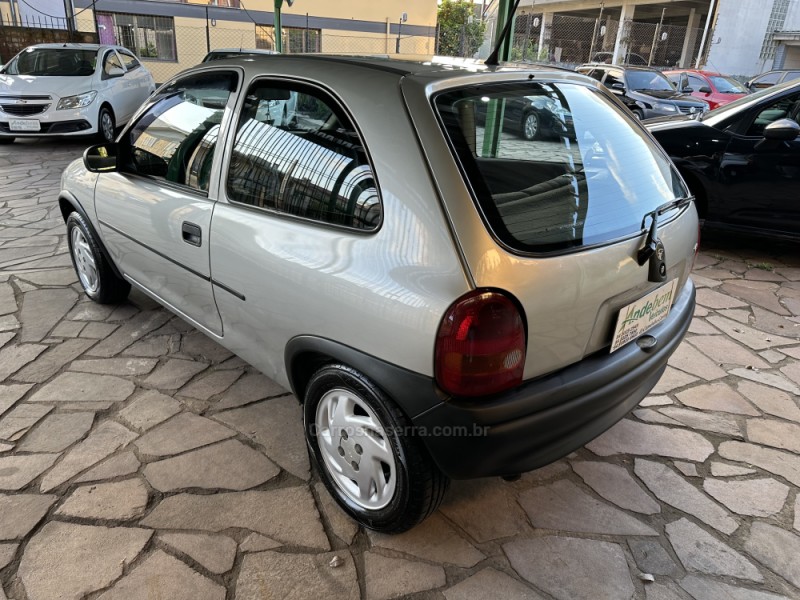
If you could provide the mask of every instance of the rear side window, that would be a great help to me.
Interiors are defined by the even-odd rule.
[[[433,100],[442,125],[477,203],[496,236],[512,249],[527,252],[561,251],[608,242],[641,232],[645,216],[659,207],[688,193],[668,159],[641,129],[632,125],[629,118],[600,92],[576,83],[545,84],[526,82],[467,87],[440,93]]]
[[[346,114],[333,99],[321,90],[300,84],[261,81],[253,84],[247,93],[240,116],[227,179],[228,198],[236,202],[325,223],[365,230],[375,230],[381,222],[381,208],[376,181],[360,136]]]

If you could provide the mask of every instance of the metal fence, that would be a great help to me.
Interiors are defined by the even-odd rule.
[[[19,52],[30,45],[42,43],[63,43],[67,42],[98,43],[98,37],[93,27],[90,31],[81,31],[79,26],[74,28],[65,19],[43,16],[39,18],[27,18],[18,19],[14,25],[4,20],[0,13],[0,64],[6,62]]]
[[[651,66],[661,68],[678,66],[682,62],[687,66],[695,64],[702,37],[702,28],[698,28],[627,20],[622,23],[615,19],[578,17],[556,13],[546,20],[544,15],[526,13],[518,16],[515,20],[511,59],[517,61],[546,62],[573,67],[590,61],[611,62],[620,26],[623,27],[618,62]]]

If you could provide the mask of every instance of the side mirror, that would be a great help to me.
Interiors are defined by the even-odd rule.
[[[118,148],[116,143],[108,143],[89,147],[83,154],[83,162],[86,169],[90,172],[96,173],[111,172],[116,171],[118,167],[117,160],[117,154]]]
[[[108,78],[116,78],[124,76],[126,72],[122,68],[118,67],[111,67],[106,74]]]
[[[791,119],[784,118],[773,122],[766,126],[763,133],[765,139],[779,141],[791,141],[797,138],[800,133],[800,124]]]
[[[611,89],[624,91],[626,86],[622,83],[616,82],[618,83],[614,83],[611,85]]]
[[[712,92],[711,88],[707,86],[703,86],[699,88],[699,92],[702,93],[707,94],[711,94]]]
[[[695,90],[691,87],[685,87],[683,88],[682,88],[681,92],[686,94],[690,94]]]

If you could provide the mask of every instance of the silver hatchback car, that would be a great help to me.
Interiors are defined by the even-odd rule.
[[[510,476],[542,466],[580,447],[618,421],[650,392],[689,327],[696,296],[689,275],[697,249],[699,219],[686,187],[666,155],[620,103],[594,81],[572,72],[534,67],[524,69],[345,57],[283,55],[222,60],[186,71],[160,88],[113,143],[92,147],[63,174],[60,198],[74,264],[87,295],[100,303],[123,301],[132,284],[291,390],[303,405],[308,446],[322,479],[343,509],[369,528],[387,532],[406,531],[437,508],[451,478]],[[552,107],[550,136],[529,140],[516,128],[502,126],[507,112],[535,105]],[[277,102],[295,105],[294,119],[273,119],[268,107]]]

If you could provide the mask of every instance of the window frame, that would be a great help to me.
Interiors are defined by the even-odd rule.
[[[237,77],[224,110],[217,142],[211,169],[212,176],[209,182],[208,190],[202,190],[188,185],[170,181],[165,178],[129,170],[123,160],[119,162],[118,171],[126,177],[141,178],[161,186],[212,201],[218,201],[221,178],[221,172],[223,156],[227,151],[226,145],[231,135],[230,130],[235,107],[241,90],[244,77],[243,69],[236,67],[226,67],[222,69],[206,69],[189,73],[182,73],[169,80],[159,88],[154,95],[150,97],[129,122],[125,128],[119,139],[124,141],[126,147],[121,154],[130,153],[131,144],[127,141],[129,133],[148,114],[152,108],[166,98],[158,93],[183,79],[205,74],[217,74],[230,73]],[[222,151],[217,150],[222,146]]]
[[[112,48],[106,51],[102,58],[100,68],[101,76],[101,80],[105,80],[112,79],[111,75],[106,72],[106,64],[113,59],[116,59],[119,67],[123,70],[123,74],[126,74],[128,72],[121,59],[115,49]]]
[[[231,120],[228,127],[226,144],[219,171],[219,200],[234,208],[310,225],[360,235],[374,235],[382,230],[385,220],[385,205],[380,181],[371,152],[368,146],[362,129],[342,98],[332,89],[322,84],[297,77],[285,76],[260,75],[249,80],[246,85],[241,86]],[[269,207],[262,207],[237,201],[228,192],[228,178],[231,161],[238,131],[239,120],[247,93],[255,85],[266,81],[288,87],[295,85],[319,91],[330,98],[338,109],[349,119],[363,146],[367,162],[375,182],[380,210],[380,220],[374,229],[361,229],[346,225],[332,223],[277,210]]]

